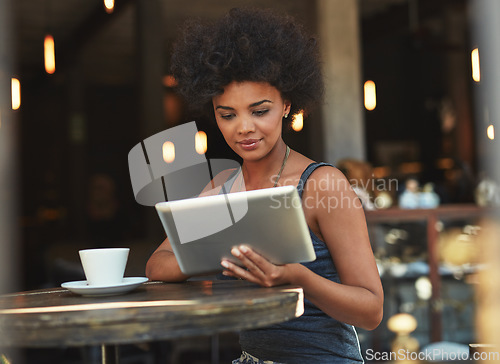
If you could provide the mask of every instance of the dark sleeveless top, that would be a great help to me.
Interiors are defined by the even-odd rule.
[[[276,362],[289,364],[298,363],[303,364],[356,363],[363,362],[359,342],[355,328],[351,325],[340,322],[330,317],[306,299],[304,299],[304,314],[293,320],[259,329],[243,331],[240,334],[240,343],[242,350],[262,360],[271,360]],[[303,264],[313,272],[334,282],[341,283],[335,266],[325,243],[321,240],[309,229],[317,259]],[[303,172],[297,187],[300,197],[302,196],[305,183],[311,174],[316,168],[331,164],[323,163],[312,163]]]

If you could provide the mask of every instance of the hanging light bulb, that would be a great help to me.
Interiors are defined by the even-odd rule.
[[[175,159],[175,147],[174,143],[170,142],[171,141],[167,141],[163,144],[162,148],[162,152],[164,161],[167,163],[172,163]]]
[[[494,127],[493,125],[489,125],[487,129],[487,136],[490,140],[494,140],[495,136]]]
[[[48,74],[53,74],[55,71],[55,48],[54,39],[52,35],[49,34],[45,36],[44,43],[44,53],[45,69]]]
[[[369,80],[365,82],[364,87],[364,104],[366,109],[370,111],[375,109],[376,105],[376,89],[375,84],[373,81]]]
[[[20,86],[20,82],[17,78],[12,78],[11,81],[11,94],[12,106],[12,110],[17,110],[20,108],[21,102]]]
[[[303,111],[298,112],[300,113],[294,115],[291,126],[294,131],[298,132],[302,130],[303,128]]]
[[[111,14],[114,10],[114,2],[115,4],[114,0],[104,0],[104,5],[105,11],[109,14]]]
[[[203,131],[198,131],[195,135],[195,149],[198,154],[202,154],[206,153],[207,149],[207,136],[205,132]]]
[[[472,74],[472,77],[475,82],[480,82],[480,68],[479,55],[478,48],[475,48],[471,53]]]

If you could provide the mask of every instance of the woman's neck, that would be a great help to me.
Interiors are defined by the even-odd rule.
[[[252,160],[254,161],[243,160],[242,168],[246,190],[252,190],[272,187],[276,181],[277,176],[283,164],[287,146],[282,139],[270,152],[270,153],[260,160]]]

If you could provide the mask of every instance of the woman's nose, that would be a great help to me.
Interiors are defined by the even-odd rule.
[[[250,118],[242,118],[240,123],[239,125],[238,132],[241,134],[246,134],[250,132],[254,132],[255,130],[255,126],[253,122],[252,122]]]

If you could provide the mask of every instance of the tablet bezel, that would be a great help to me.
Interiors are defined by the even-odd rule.
[[[169,240],[181,270],[184,274],[193,275],[216,272],[222,270],[220,263],[221,259],[226,258],[236,263],[240,263],[230,252],[232,247],[243,244],[248,245],[275,264],[299,263],[313,261],[316,257],[313,245],[298,192],[295,186],[279,186],[279,187],[199,197],[174,201],[157,203],[155,207]],[[200,210],[209,211],[212,206],[215,212],[224,203],[237,212],[243,208],[246,201],[248,210],[242,218],[227,228],[213,234],[188,242],[181,242],[174,221],[174,215],[180,210],[186,219],[192,214],[199,221],[203,218],[196,215]],[[209,246],[209,249],[201,249],[203,245]]]

